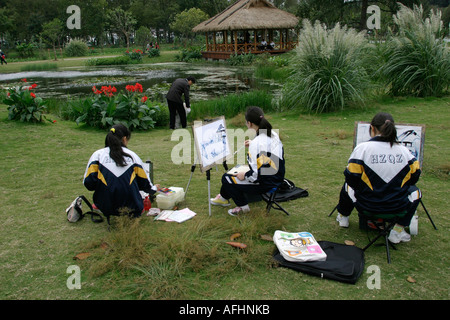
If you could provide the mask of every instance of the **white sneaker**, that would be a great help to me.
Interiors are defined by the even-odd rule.
[[[339,213],[338,214],[336,220],[339,224],[340,227],[348,228],[349,226],[349,218],[348,216],[344,216]]]
[[[238,206],[233,209],[228,210],[228,214],[232,216],[236,217],[242,213],[246,213],[250,211],[250,209],[246,209]]]
[[[211,204],[214,205],[221,206],[225,207],[230,206],[230,201],[228,200],[223,199],[219,193],[215,198],[211,198],[210,201]]]
[[[409,242],[411,239],[411,237],[404,229],[400,232],[398,232],[393,229],[392,229],[389,235],[388,240],[393,243],[396,244],[402,242]]]

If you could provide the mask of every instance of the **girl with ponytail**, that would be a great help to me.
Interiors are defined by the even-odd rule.
[[[150,194],[154,194],[159,189],[159,185],[153,185],[146,173],[143,167],[143,163],[139,156],[128,148],[128,144],[131,137],[131,132],[127,127],[121,124],[116,124],[108,132],[105,139],[105,148],[95,151],[89,161],[85,173],[83,183],[87,189],[94,192],[93,198],[94,203],[109,220],[109,216],[127,213],[131,216],[139,217],[143,209],[143,200],[140,191]]]
[[[337,207],[339,213],[337,219],[341,227],[348,227],[350,214],[355,207],[360,213],[366,212],[392,214],[407,211],[406,215],[401,219],[390,233],[389,241],[396,243],[410,241],[411,237],[403,228],[409,226],[412,218],[420,201],[421,194],[419,189],[415,186],[421,173],[418,160],[414,156],[407,148],[397,142],[397,133],[393,117],[387,113],[378,113],[373,118],[370,125],[370,131],[371,139],[367,142],[361,143],[355,147],[349,159],[347,167],[344,172],[345,178],[345,184],[341,190],[339,203]]]
[[[237,207],[227,212],[233,216],[250,211],[247,198],[245,194],[263,194],[279,186],[283,182],[285,173],[285,163],[283,146],[277,134],[272,129],[272,125],[265,117],[261,108],[257,107],[249,107],[245,115],[246,122],[248,130],[255,130],[257,136],[252,140],[247,140],[244,145],[249,148],[247,160],[248,160],[248,171],[235,174],[224,174],[222,178],[222,186],[219,194],[214,198],[210,199],[211,204],[222,206],[229,206],[232,198]]]

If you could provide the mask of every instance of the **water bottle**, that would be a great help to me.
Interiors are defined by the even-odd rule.
[[[149,196],[146,196],[143,202],[144,206],[144,211],[147,212],[151,209],[151,202],[149,198]]]
[[[418,218],[420,218],[416,215],[414,215],[412,219],[409,227],[411,236],[412,235],[417,235],[418,233]]]

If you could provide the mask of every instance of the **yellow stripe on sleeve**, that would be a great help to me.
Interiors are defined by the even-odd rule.
[[[413,174],[418,170],[420,169],[419,161],[416,160],[413,164],[410,165],[410,170],[403,180],[401,186],[402,188],[410,179],[412,174]]]
[[[350,173],[357,174],[361,174],[361,179],[372,191],[373,189],[373,187],[368,176],[367,175],[364,170],[364,168],[362,165],[355,163],[349,163],[347,167]]]

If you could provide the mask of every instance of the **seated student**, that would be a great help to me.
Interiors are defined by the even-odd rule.
[[[93,200],[96,207],[107,217],[111,215],[121,215],[126,211],[130,216],[139,217],[143,209],[143,201],[140,190],[150,194],[156,193],[159,189],[159,185],[153,185],[143,168],[143,163],[137,154],[127,148],[131,135],[131,133],[128,128],[121,124],[117,124],[112,127],[108,133],[105,140],[105,148],[95,151],[89,159],[84,177],[83,183],[88,190],[94,191]]]
[[[267,48],[267,43],[265,39],[264,38],[261,42],[260,46],[259,47],[260,50],[266,50]]]
[[[256,136],[252,141],[246,140],[245,145],[249,147],[248,156],[247,155],[249,170],[246,172],[240,172],[237,174],[224,174],[222,178],[222,184],[220,192],[215,198],[210,199],[211,204],[222,206],[230,206],[229,199],[233,199],[237,207],[227,212],[233,216],[250,211],[245,193],[252,194],[263,194],[278,186],[283,182],[285,173],[285,163],[283,146],[277,134],[272,130],[272,126],[264,116],[263,111],[258,107],[249,107],[245,116],[247,127],[256,131]]]
[[[419,178],[421,172],[418,161],[407,148],[397,142],[397,133],[394,120],[389,113],[378,113],[372,120],[370,126],[371,140],[356,146],[348,161],[348,165],[344,172],[345,178],[345,184],[341,190],[339,203],[337,207],[338,213],[337,220],[341,227],[349,227],[349,216],[355,206],[359,212],[364,211],[379,213],[396,213],[407,210],[407,214],[395,226],[388,238],[393,243],[405,242],[410,241],[411,237],[403,228],[409,225],[420,201],[420,191],[415,185]]]
[[[274,50],[275,49],[275,45],[274,41],[270,41],[272,42],[268,45],[267,49],[270,50]]]

